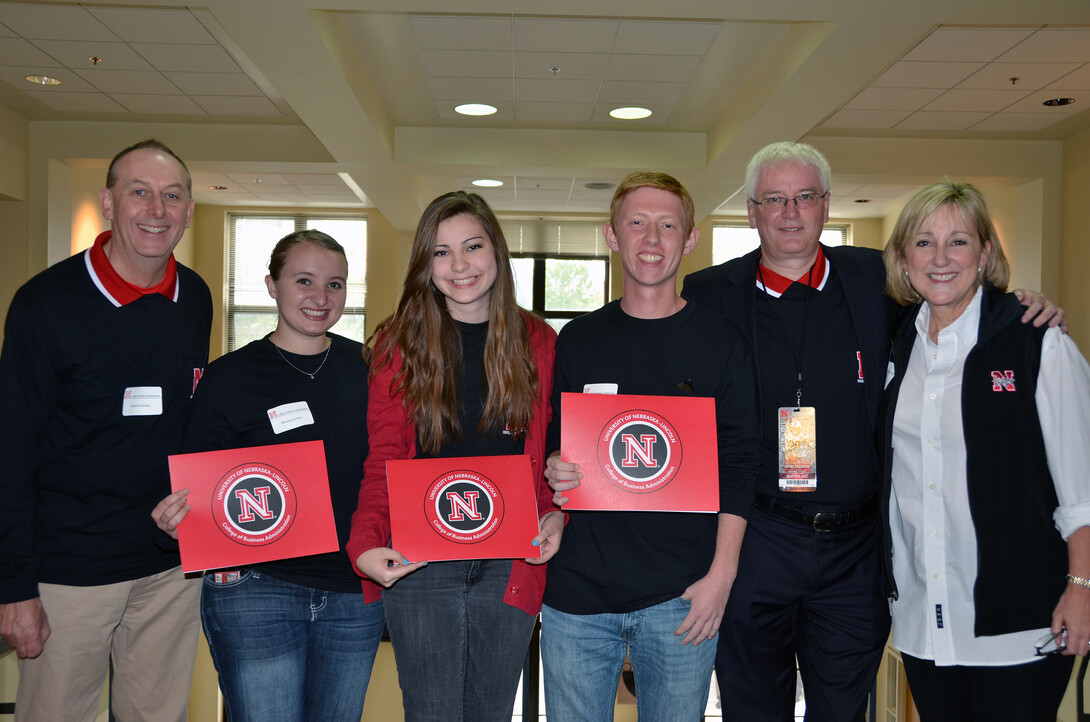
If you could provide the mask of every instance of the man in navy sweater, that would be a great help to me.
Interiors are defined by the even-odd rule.
[[[0,361],[0,396],[7,406],[0,425],[0,632],[19,655],[20,678],[16,706],[16,719],[93,720],[108,667],[112,663],[111,710],[118,719],[184,720],[198,635],[200,580],[183,577],[177,553],[159,548],[150,510],[170,491],[167,455],[179,451],[188,403],[206,363],[212,310],[208,287],[194,272],[175,262],[173,251],[191,220],[194,207],[189,173],[183,162],[163,144],[150,139],[122,151],[112,162],[100,198],[103,215],[112,225],[90,248],[32,277],[16,294],[9,309]]]

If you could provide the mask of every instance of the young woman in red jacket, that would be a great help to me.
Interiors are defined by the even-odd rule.
[[[545,430],[551,417],[550,402],[556,334],[547,324],[516,306],[509,251],[493,212],[479,195],[455,191],[433,200],[420,219],[398,310],[375,330],[369,391],[368,424],[371,446],[347,549],[359,572],[386,588],[383,595],[407,720],[510,720],[523,660],[541,602],[544,585],[544,563],[557,551],[563,527],[563,514],[555,509],[543,472]],[[541,558],[523,560],[411,561],[390,547],[390,529],[385,462],[390,459],[498,455],[524,453],[531,457],[540,513],[540,532],[533,540],[542,550]]]

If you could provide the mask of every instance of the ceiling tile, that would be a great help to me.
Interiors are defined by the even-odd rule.
[[[983,67],[983,63],[955,62],[922,62],[900,61],[876,79],[872,86],[879,87],[949,88],[956,85],[974,72]]]
[[[515,120],[529,122],[591,122],[595,107],[593,103],[534,102],[520,102],[514,104]]]
[[[329,186],[342,187],[346,187],[344,182],[338,175],[331,173],[327,174],[313,173],[294,173],[285,176],[288,181],[297,186],[304,189],[308,187],[317,186],[325,187]]]
[[[829,128],[885,129],[893,128],[896,124],[913,112],[909,110],[853,110],[845,109],[837,112],[823,123],[820,127]]]
[[[518,17],[514,21],[514,47],[516,51],[604,53],[611,52],[618,30],[619,22],[611,20],[555,19]]]
[[[916,61],[979,61],[988,62],[993,60],[1033,33],[1035,29],[1029,28],[1006,29],[984,28],[938,28],[904,56],[903,60]]]
[[[606,80],[617,81],[648,82],[689,82],[700,63],[701,56],[675,56],[616,54],[611,55],[605,76]]]
[[[1038,31],[1001,56],[997,60],[1005,62],[1090,62],[1090,29],[1058,28],[1046,28]]]
[[[60,62],[43,52],[28,41],[17,37],[0,37],[0,65],[37,66],[44,68],[60,67]]]
[[[81,92],[55,93],[36,91],[31,91],[27,94],[57,111],[74,112],[83,114],[92,113],[129,113],[126,109],[102,93],[85,93]]]
[[[947,91],[925,107],[926,111],[960,111],[997,112],[1015,103],[1028,95],[1031,90],[1000,90],[966,89],[957,88]]]
[[[211,115],[250,116],[281,116],[280,112],[266,97],[198,96],[194,95],[190,98]]]
[[[100,91],[108,93],[143,93],[166,94],[180,94],[180,90],[157,71],[90,69],[79,69],[76,73]]]
[[[850,110],[916,110],[937,97],[945,91],[934,88],[881,88],[869,87],[860,92],[844,107]]]
[[[935,112],[919,111],[897,124],[895,128],[899,129],[920,130],[964,130],[986,118],[990,114],[985,112]]]
[[[687,87],[686,83],[676,82],[607,81],[602,83],[600,93],[598,97],[599,102],[607,104],[612,103],[620,105],[634,105],[646,108],[651,101],[659,104],[674,105],[679,102]]]
[[[76,5],[57,5],[38,3],[1,3],[0,8],[0,22],[7,26],[23,37],[29,39],[45,38],[90,41],[117,41],[118,37],[86,10]]]
[[[1068,92],[1063,93],[1074,98],[1077,102],[1064,106],[1050,107],[1042,105],[1046,101],[1056,97],[1058,93],[1046,89],[1032,93],[1021,101],[1011,106],[1008,110],[1015,112],[1023,112],[1034,113],[1047,112],[1051,114],[1062,116],[1072,115],[1087,109],[1090,104],[1090,93]]]
[[[188,97],[180,95],[144,94],[129,94],[111,93],[110,97],[133,113],[193,115],[205,115],[206,113]]]
[[[226,177],[233,183],[250,186],[249,185],[265,187],[274,186],[285,186],[291,184],[283,174],[277,173],[239,172],[226,173]]]
[[[1080,66],[1076,63],[991,63],[961,82],[957,87],[964,88],[999,89],[1025,88],[1027,92],[1044,86],[1071,72]],[[1013,86],[1010,81],[1011,77],[1019,78]]]
[[[514,76],[520,78],[553,78],[550,68],[556,67],[561,70],[554,76],[568,80],[600,80],[604,75],[611,56],[604,53],[519,52],[514,55]]]
[[[561,179],[540,177],[518,176],[515,180],[515,187],[517,191],[561,191],[565,193],[570,192],[572,185],[572,179],[568,178]]]
[[[420,50],[448,49],[479,50],[485,51],[492,50],[510,51],[512,47],[512,21],[508,18],[483,17],[415,16],[410,18],[410,27]]]
[[[153,38],[157,41],[165,43],[200,44],[216,44],[215,39],[188,10],[180,9],[126,8],[113,7],[91,7],[87,10],[126,42],[141,42]]]
[[[260,90],[249,77],[241,73],[210,73],[166,72],[165,76],[186,94],[199,95],[264,96]]]
[[[127,45],[120,42],[93,42],[62,40],[39,40],[33,41],[34,45],[66,66],[75,69],[146,70],[150,70],[151,66]],[[102,58],[102,62],[96,67],[90,60],[91,55]]]
[[[562,80],[557,77],[547,79],[515,79],[514,84],[514,98],[518,101],[593,103],[598,97],[599,90],[602,86],[601,82],[589,80]]]
[[[972,126],[971,130],[982,131],[1031,132],[1041,130],[1063,119],[1063,117],[1047,113],[1038,113],[1005,112],[995,114]]]
[[[1090,90],[1090,63],[1082,66],[1048,86],[1048,90]]]
[[[438,78],[428,78],[428,85],[431,90],[433,98],[438,101],[447,100],[459,103],[467,103],[472,102],[496,105],[495,101],[512,101],[512,80],[508,78],[468,78],[460,77]]]
[[[239,66],[220,45],[203,45],[156,43],[132,43],[131,47],[157,69],[163,71],[218,72],[236,73],[241,72]]]
[[[430,76],[440,77],[511,78],[513,73],[512,54],[508,51],[431,50],[420,51],[419,56],[425,72]]]
[[[622,21],[613,48],[613,53],[703,56],[724,27],[722,22],[661,22]]]

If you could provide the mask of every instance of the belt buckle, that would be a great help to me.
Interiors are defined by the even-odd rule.
[[[826,533],[835,531],[841,527],[841,513],[831,512],[819,512],[814,515],[811,523],[812,527],[815,532]],[[827,522],[822,520],[827,518]]]

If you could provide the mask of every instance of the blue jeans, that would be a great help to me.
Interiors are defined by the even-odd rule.
[[[406,722],[509,722],[535,617],[503,601],[511,570],[512,560],[436,561],[404,577],[384,592],[386,617],[397,665]]]
[[[707,702],[716,649],[714,640],[682,646],[681,641],[674,633],[689,612],[690,603],[680,597],[638,611],[584,615],[566,614],[544,605],[542,612],[541,647],[544,675],[546,713],[550,722],[601,722],[613,719],[616,696],[626,650],[629,654],[635,679],[638,719],[642,722],[695,722],[702,719]]]
[[[231,722],[279,720],[360,721],[366,692],[384,621],[382,601],[366,605],[361,592],[353,593],[323,591],[285,582],[252,569],[244,571],[238,581],[216,583],[211,573],[205,576],[201,602],[202,621]]]

